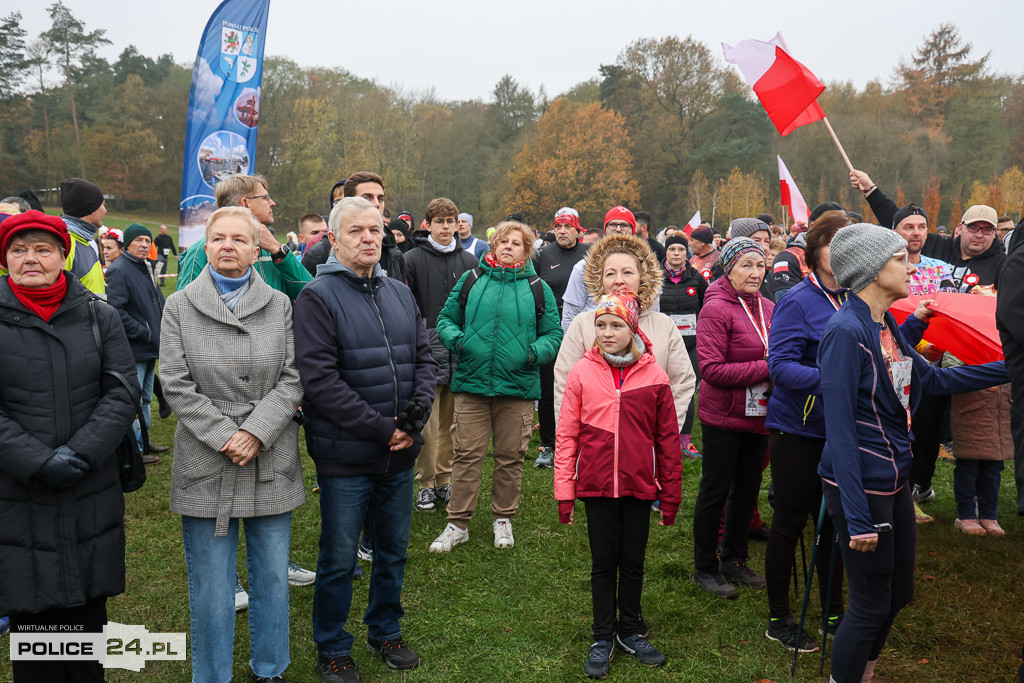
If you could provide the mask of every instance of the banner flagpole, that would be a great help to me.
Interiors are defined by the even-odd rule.
[[[822,119],[832,139],[840,153],[846,165],[852,174],[855,169],[826,116]]]

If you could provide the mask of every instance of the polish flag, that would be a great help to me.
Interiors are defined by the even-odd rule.
[[[825,87],[806,67],[791,57],[781,34],[777,34],[767,42],[755,40],[745,40],[733,46],[722,43],[726,61],[737,65],[763,105],[770,119],[783,137],[799,127],[824,118],[824,113],[816,100]]]
[[[809,218],[809,209],[792,176],[780,156],[777,155],[781,194],[781,204],[788,207],[790,215],[794,223],[801,222],[807,225]]]
[[[694,215],[683,229],[684,234],[689,238],[690,235],[694,229],[700,225],[701,221],[701,215],[698,209]]]

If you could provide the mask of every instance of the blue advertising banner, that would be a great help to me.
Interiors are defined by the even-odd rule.
[[[193,72],[187,119],[180,211],[180,246],[188,246],[203,238],[205,219],[215,210],[213,188],[219,180],[237,173],[250,174],[254,171],[259,114],[264,45],[270,0],[224,0],[214,12],[204,31]]]

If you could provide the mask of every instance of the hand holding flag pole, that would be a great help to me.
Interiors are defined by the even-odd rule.
[[[850,171],[855,169],[816,99],[826,87],[805,66],[791,57],[781,33],[777,33],[770,41],[743,40],[734,47],[723,43],[726,62],[737,65],[761,102],[772,122],[784,137],[798,127],[822,120]]]

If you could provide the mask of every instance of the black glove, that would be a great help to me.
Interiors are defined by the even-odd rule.
[[[422,445],[426,441],[421,433],[425,423],[425,418],[430,406],[413,401],[408,401],[396,417],[396,424],[397,428],[405,432],[417,443]]]
[[[88,463],[80,457],[68,446],[64,445],[55,450],[54,455],[43,464],[33,477],[38,482],[50,488],[59,490],[69,488],[75,484],[89,469]]]

